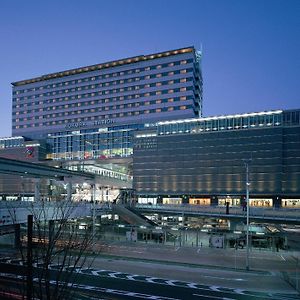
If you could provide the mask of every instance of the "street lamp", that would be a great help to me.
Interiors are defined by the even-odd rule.
[[[249,207],[250,209],[249,200],[249,190],[250,186],[249,175],[249,165],[251,161],[251,159],[247,160],[244,161],[244,162],[246,170],[246,202],[247,206],[246,213],[246,269],[248,272],[249,268]]]

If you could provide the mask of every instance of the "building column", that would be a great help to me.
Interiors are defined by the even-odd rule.
[[[38,202],[39,200],[40,202],[40,179],[38,178],[39,179],[35,179],[34,186],[34,200]]]
[[[67,184],[67,200],[68,202],[72,200],[72,184],[73,183],[69,182]]]

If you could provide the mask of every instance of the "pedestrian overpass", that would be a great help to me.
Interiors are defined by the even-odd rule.
[[[185,204],[177,205],[171,205],[159,204],[155,205],[143,204],[136,204],[134,208],[141,213],[148,214],[177,215],[193,217],[201,217],[214,218],[227,219],[238,222],[246,220],[246,212],[240,207],[230,207],[230,208],[227,214],[225,206],[205,206]],[[270,207],[266,208],[260,207],[250,207],[249,214],[250,221],[257,222],[291,224],[300,224],[300,209],[282,208],[278,208]]]

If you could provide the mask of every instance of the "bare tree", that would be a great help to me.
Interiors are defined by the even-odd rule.
[[[77,270],[84,266],[89,267],[93,260],[92,254],[94,237],[91,222],[86,222],[86,226],[84,230],[80,230],[76,222],[76,218],[84,211],[88,212],[91,207],[87,204],[77,203],[70,201],[47,201],[42,199],[37,203],[32,204],[28,210],[28,214],[33,216],[32,246],[28,243],[29,239],[28,234],[23,234],[22,241],[19,248],[21,260],[26,268],[32,267],[28,263],[28,251],[31,251],[33,265],[33,283],[31,287],[27,285],[24,277],[21,294],[25,295],[28,288],[32,288],[31,294],[33,298],[50,300],[63,299],[71,299],[73,295],[72,292],[72,286],[78,279],[78,274]],[[17,210],[11,210],[11,215],[17,224]],[[87,259],[89,255],[91,259]]]

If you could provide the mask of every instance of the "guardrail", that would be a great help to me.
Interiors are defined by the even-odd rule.
[[[246,217],[246,211],[243,211],[243,208],[239,207],[230,207],[227,214],[226,206],[206,206],[183,204],[178,205],[162,204],[151,205],[147,204],[137,204],[135,207],[140,210],[145,211],[158,211],[170,213],[181,213],[193,215],[199,215],[216,217],[242,218]],[[292,222],[300,224],[300,209],[286,208],[280,208],[270,207],[266,208],[256,207],[250,207],[249,212],[249,217],[252,219],[261,219],[268,220],[285,221]]]

